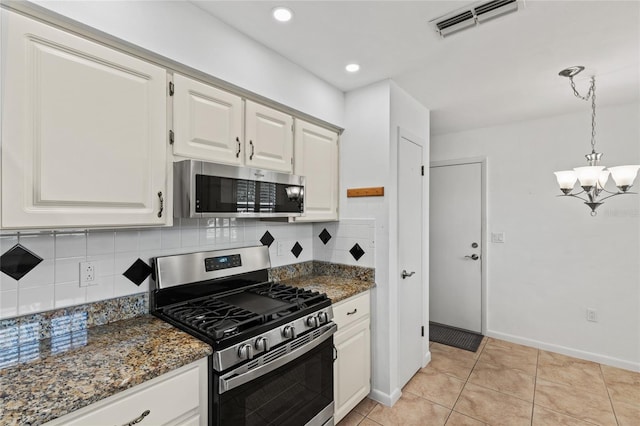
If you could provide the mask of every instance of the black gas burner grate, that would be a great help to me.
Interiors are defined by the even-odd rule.
[[[290,303],[296,304],[299,308],[303,308],[311,306],[319,302],[327,299],[327,295],[313,291],[300,288],[292,287],[276,283],[269,283],[251,289],[251,292]]]
[[[207,296],[201,299],[197,299],[166,307],[162,310],[165,315],[217,341],[241,334],[253,328],[281,318],[295,317],[297,312],[328,300],[326,295],[317,292],[275,283],[265,283],[257,286],[244,289],[235,293],[216,296]],[[263,298],[274,300],[271,304]]]
[[[198,330],[217,339],[230,336],[252,327],[264,323],[264,317],[244,309],[237,307],[216,299],[211,298],[209,299],[190,302],[169,308],[165,309],[165,314],[193,327]]]

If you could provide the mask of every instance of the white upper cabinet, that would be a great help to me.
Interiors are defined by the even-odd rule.
[[[17,14],[2,10],[2,61],[3,65],[2,140],[2,211],[1,223],[3,228],[43,228],[101,226],[160,225],[172,223],[167,197],[167,180],[166,71],[160,67]]]
[[[330,221],[338,219],[338,187],[339,183],[338,174],[338,135],[334,132],[296,118],[295,123],[295,136],[294,149],[295,153],[294,174],[306,177],[304,202],[305,206],[305,216],[295,218],[295,221]]]
[[[293,118],[289,115],[268,107],[246,100],[245,147],[245,164],[250,167],[261,168],[289,173],[293,172]]]
[[[173,78],[174,88],[174,133],[173,154],[185,157],[235,165],[242,164],[244,157],[244,147],[242,142],[243,110],[241,97],[180,75],[175,74]]]

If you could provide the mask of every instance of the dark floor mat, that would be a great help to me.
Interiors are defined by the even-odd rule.
[[[436,323],[430,322],[429,325],[429,340],[435,342],[473,352],[476,352],[484,336],[480,334]]]

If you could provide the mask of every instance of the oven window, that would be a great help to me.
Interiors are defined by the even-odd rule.
[[[306,424],[333,401],[333,339],[332,337],[315,348],[280,368],[270,373],[220,395],[216,394],[214,413],[218,425],[251,426],[275,425],[282,426],[300,426]]]

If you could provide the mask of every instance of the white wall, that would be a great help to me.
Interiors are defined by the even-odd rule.
[[[340,220],[348,218],[373,218],[376,225],[375,231],[376,285],[371,294],[372,312],[371,321],[372,371],[372,393],[376,391],[390,396],[391,382],[390,360],[393,344],[390,325],[388,270],[389,246],[388,221],[388,197],[376,197],[346,198],[346,188],[385,186],[389,178],[389,162],[390,94],[388,81],[383,81],[358,90],[348,92],[345,97],[345,130],[340,141]]]
[[[590,115],[587,109],[579,113],[431,137],[431,161],[486,156],[488,171],[487,195],[488,213],[488,236],[493,232],[506,232],[505,244],[488,243],[487,264],[487,335],[625,368],[640,370],[640,195],[626,195],[607,200],[595,217],[590,217],[588,208],[576,199],[555,197],[560,193],[552,172],[586,165],[583,155],[590,152]],[[603,165],[640,164],[640,105],[635,103],[599,109],[597,117],[597,150],[604,153]],[[597,309],[598,323],[586,322],[587,307]]]
[[[375,222],[375,254],[376,286],[372,293],[371,339],[372,343],[372,398],[391,406],[399,397],[400,391],[397,380],[398,344],[398,308],[396,266],[397,246],[397,224],[396,199],[398,126],[422,138],[428,143],[429,123],[428,110],[411,98],[394,83],[388,80],[346,93],[345,99],[345,131],[341,138],[340,151],[341,164],[340,169],[341,180],[340,219],[372,218]],[[385,197],[346,198],[346,189],[351,188],[385,186]],[[428,146],[424,150],[427,159]]]
[[[183,1],[55,1],[37,0],[32,2],[41,6],[136,45],[179,62],[273,100],[339,126],[343,124],[344,93],[270,49],[251,39],[190,3]]]

